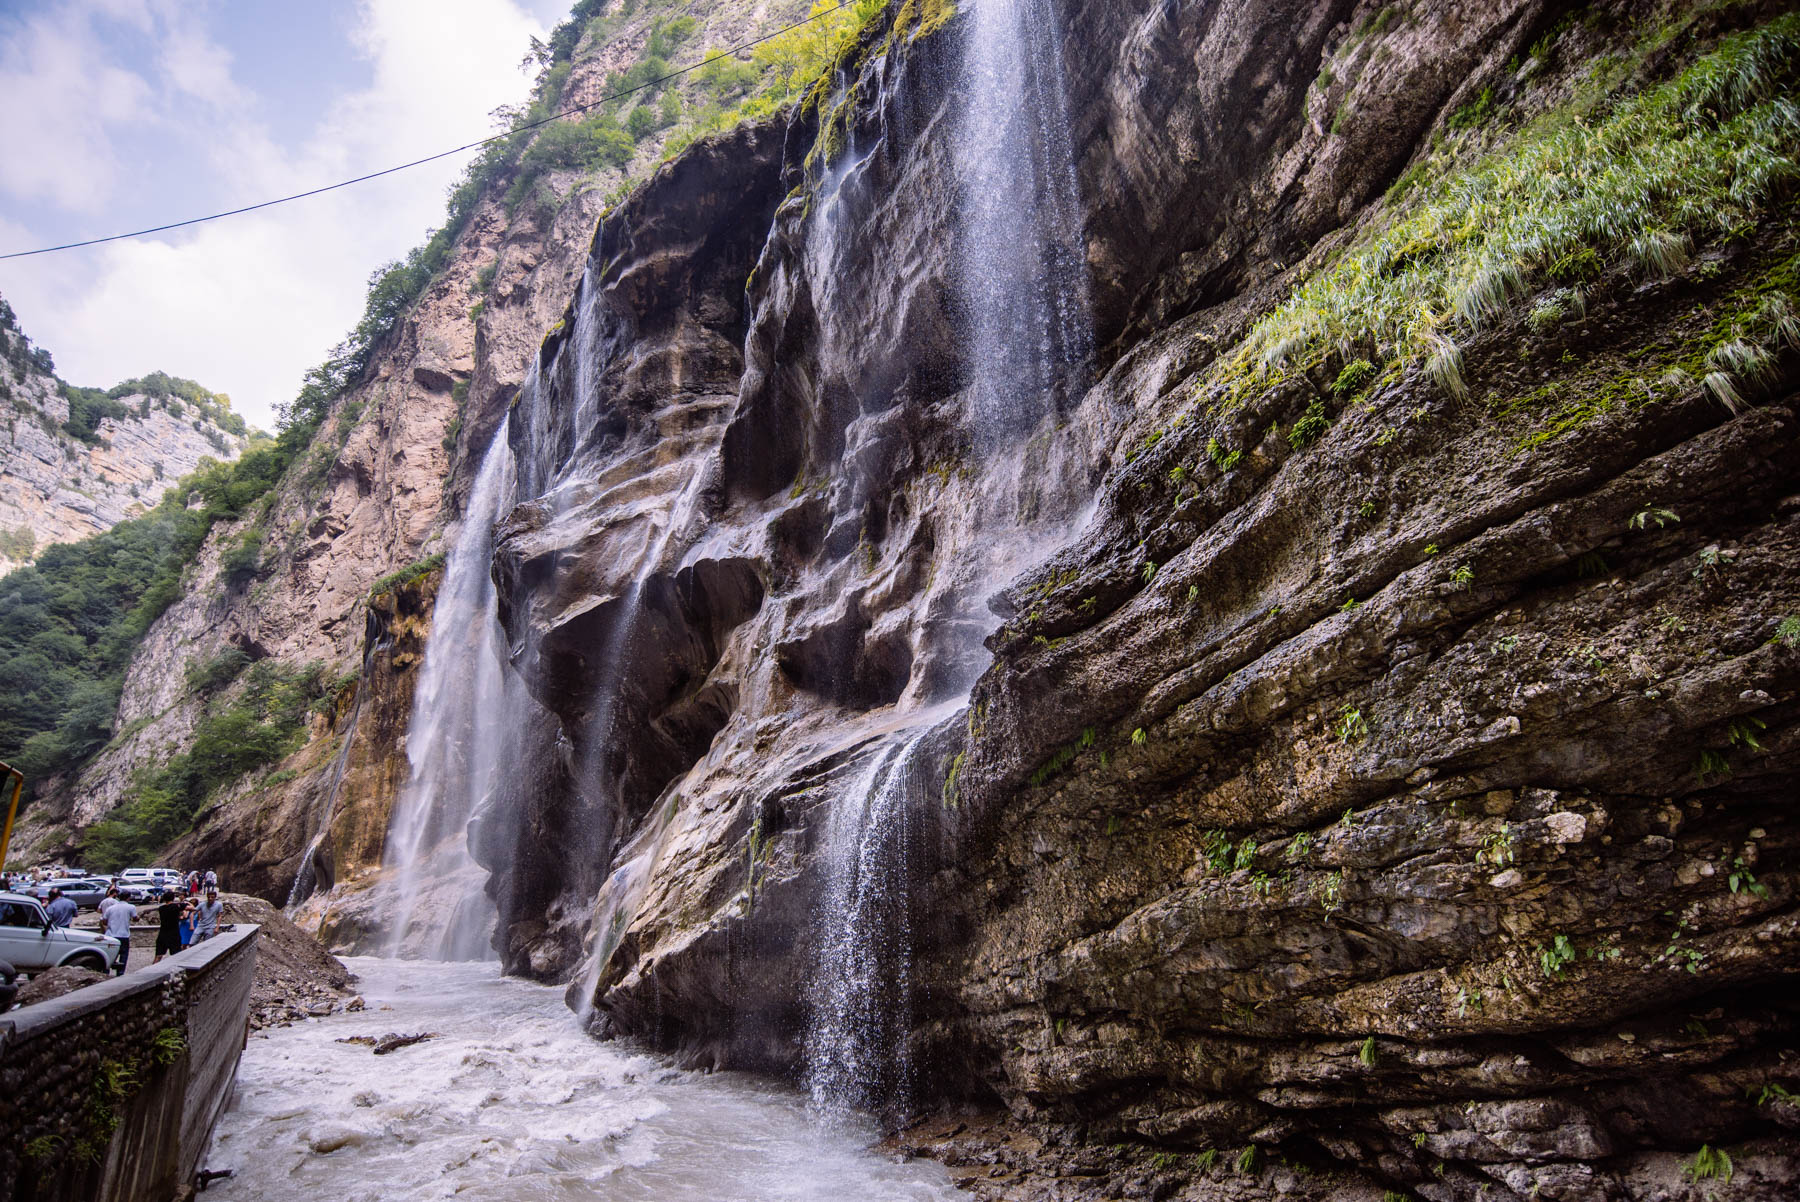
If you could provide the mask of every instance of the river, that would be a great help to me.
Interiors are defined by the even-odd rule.
[[[749,1076],[681,1072],[661,1058],[583,1035],[557,989],[500,977],[492,964],[351,959],[369,1008],[263,1033],[251,1039],[241,1062],[233,1104],[221,1121],[206,1166],[236,1172],[207,1189],[207,1202],[413,1202],[453,1198],[467,1202],[704,1202],[928,1202],[961,1198],[941,1166],[921,1161],[898,1163],[870,1150],[873,1131],[816,1124],[798,1093]],[[367,1046],[337,1042],[344,1037],[432,1031],[441,1037],[378,1057]]]

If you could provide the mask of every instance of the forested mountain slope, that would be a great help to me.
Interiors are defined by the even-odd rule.
[[[102,390],[72,386],[56,378],[51,353],[31,344],[10,304],[0,298],[0,478],[0,572],[27,561],[48,545],[80,540],[154,507],[165,490],[207,458],[230,461],[244,449],[248,432],[228,400],[191,381],[172,378],[158,372]]]

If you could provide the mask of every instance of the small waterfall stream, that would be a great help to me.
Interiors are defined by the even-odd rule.
[[[984,601],[1025,567],[1040,561],[1083,520],[1042,522],[1024,440],[1085,390],[1092,345],[1083,222],[1065,97],[1058,0],[975,0],[965,22],[959,119],[953,154],[960,184],[954,218],[960,253],[956,282],[964,319],[963,348],[969,375],[968,433],[983,455],[987,521],[970,544],[949,549],[963,561],[962,616],[937,636],[955,641],[968,675],[952,690],[965,699],[986,659],[981,644],[997,623]],[[937,712],[878,742],[856,777],[833,798],[826,841],[826,879],[814,920],[816,969],[805,1048],[807,1085],[815,1109],[839,1118],[856,1111],[908,1112],[913,1080],[904,1040],[911,1025],[911,845],[916,808],[933,773],[919,759]],[[830,226],[839,207],[822,197],[816,223]],[[825,228],[817,235],[833,246],[838,231]]]
[[[912,934],[907,895],[914,812],[924,775],[914,753],[933,729],[929,721],[891,738],[868,757],[861,773],[833,804],[824,848],[825,883],[818,911],[819,975],[813,986],[814,1019],[806,1038],[807,1088],[815,1109],[830,1115],[877,1111],[911,1097],[913,1068],[903,1046],[910,1024]]]
[[[1080,395],[1093,343],[1083,227],[1085,216],[1077,181],[1061,50],[1059,0],[975,0],[968,19],[960,91],[964,106],[954,147],[961,184],[959,214],[962,254],[958,283],[968,326],[966,341],[982,435],[990,442],[1032,427],[1063,398]]]
[[[407,745],[409,776],[391,819],[383,861],[394,869],[396,893],[387,950],[455,960],[492,958],[488,942],[494,915],[482,889],[486,877],[469,855],[465,826],[494,787],[507,762],[510,724],[522,708],[509,696],[517,679],[505,666],[505,641],[497,619],[495,590],[490,575],[494,525],[513,491],[513,458],[508,442],[508,424],[504,420],[485,451],[433,610],[431,631],[415,692]],[[428,871],[436,904],[421,909],[419,896]],[[447,881],[454,896],[442,896]]]
[[[360,688],[339,751],[334,760],[327,788],[322,795],[323,799],[313,823],[314,832],[303,855],[284,907],[290,911],[311,896],[318,886],[317,854],[328,832],[363,708],[364,698]]]

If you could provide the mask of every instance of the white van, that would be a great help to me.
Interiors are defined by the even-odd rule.
[[[0,958],[20,971],[35,973],[63,965],[84,967],[99,972],[109,971],[115,964],[120,946],[118,940],[89,931],[50,927],[47,914],[36,899],[20,894],[0,892]]]

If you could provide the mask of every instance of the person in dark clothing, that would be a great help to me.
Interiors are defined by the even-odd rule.
[[[162,896],[162,902],[157,908],[159,923],[154,962],[158,962],[166,955],[175,954],[182,950],[180,935],[180,926],[186,911],[186,906],[177,899],[174,891],[165,891]]]

